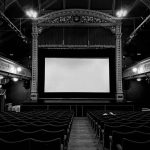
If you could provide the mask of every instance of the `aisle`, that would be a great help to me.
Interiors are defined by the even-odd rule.
[[[71,132],[70,137],[68,148],[68,150],[102,150],[99,147],[97,139],[95,138],[95,134],[94,134],[90,125],[87,117],[75,117],[73,123]]]

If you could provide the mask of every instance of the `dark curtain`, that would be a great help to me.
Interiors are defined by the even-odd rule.
[[[76,27],[67,27],[69,28],[65,28],[65,30],[64,35],[65,33],[64,40],[66,45],[87,45],[88,43],[88,32],[87,28],[84,28],[80,27],[82,28]]]
[[[39,45],[62,45],[60,44],[69,45],[107,45],[115,45],[115,35],[108,29],[107,29],[100,27],[63,27],[50,27],[48,28],[43,30],[41,34],[39,36]]]
[[[63,43],[63,28],[61,27],[62,28],[56,27],[49,27],[51,28],[44,29],[41,34],[40,34],[38,38],[39,44],[40,45],[57,45],[57,44],[59,45]]]
[[[112,33],[109,29],[105,29],[105,28],[100,27],[98,28],[89,28],[89,44],[92,45],[115,45],[115,35],[113,34]]]

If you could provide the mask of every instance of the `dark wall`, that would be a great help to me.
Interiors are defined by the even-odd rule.
[[[24,86],[24,82],[22,79],[21,81],[13,82],[14,81],[9,81],[5,87],[6,91],[6,103],[10,102],[16,105],[16,104],[20,104],[26,101],[29,101],[30,97],[30,89],[26,89]]]
[[[124,87],[124,91],[125,95],[127,101],[132,101],[138,104],[138,103],[141,104],[150,104],[150,84],[146,81],[148,80],[143,79],[139,82],[140,81],[136,81],[136,79],[131,79],[133,80],[124,81],[126,82]]]

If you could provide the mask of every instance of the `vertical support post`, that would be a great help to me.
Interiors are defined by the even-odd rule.
[[[38,98],[38,33],[37,20],[33,20],[32,27],[32,76],[31,91],[31,99],[33,102],[37,102]]]
[[[124,100],[123,96],[122,81],[122,42],[121,35],[122,37],[121,29],[122,25],[121,24],[121,20],[118,20],[117,24],[116,25],[116,101],[119,102],[123,102],[123,98]]]

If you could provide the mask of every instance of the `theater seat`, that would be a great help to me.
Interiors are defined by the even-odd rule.
[[[122,147],[119,143],[117,146],[118,150],[149,150],[150,148],[150,140],[146,141],[138,142],[140,141],[134,141],[124,138],[123,137],[122,143]]]

